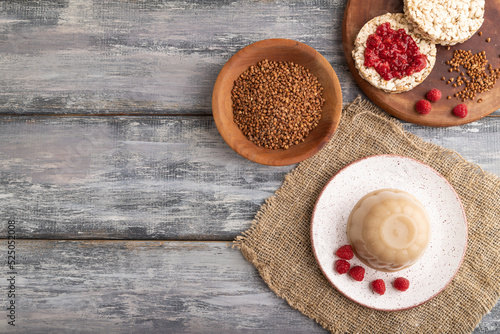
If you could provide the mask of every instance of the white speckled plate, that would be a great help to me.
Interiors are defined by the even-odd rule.
[[[376,155],[359,160],[347,166],[336,174],[327,184],[317,200],[312,217],[311,234],[313,249],[317,261],[326,278],[345,296],[353,301],[370,308],[387,311],[403,310],[417,306],[433,298],[449,284],[458,270],[465,254],[467,242],[467,226],[466,217],[459,197],[447,180],[431,167],[408,157],[389,155]],[[360,265],[366,269],[365,277],[362,282],[355,281],[347,274],[340,275],[334,269],[334,262],[339,258],[334,254],[338,248],[347,243],[346,226],[350,212],[359,199],[370,192],[381,188],[391,188],[403,190],[417,198],[426,208],[431,220],[431,239],[428,248],[420,260],[409,268],[393,273],[382,272],[369,268],[355,257],[349,261],[351,266]],[[392,287],[392,281],[399,276],[408,278],[411,286],[407,291],[401,292]],[[381,296],[371,291],[370,283],[376,279],[384,279],[386,286],[386,293]]]

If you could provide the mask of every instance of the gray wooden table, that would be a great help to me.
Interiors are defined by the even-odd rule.
[[[108,332],[112,333],[155,332],[178,333],[325,333],[319,325],[287,305],[265,285],[254,268],[229,243],[248,227],[263,201],[271,196],[294,166],[272,167],[255,164],[235,154],[219,136],[211,114],[211,92],[217,75],[224,63],[239,49],[255,41],[270,38],[290,38],[309,44],[326,57],[340,78],[345,104],[361,93],[349,73],[341,47],[341,23],[346,0],[264,1],[190,0],[151,1],[53,0],[49,1],[0,1],[0,179],[1,293],[0,332]],[[432,128],[403,123],[407,130],[430,141],[455,150],[487,171],[500,175],[500,110],[490,116],[462,127]],[[500,304],[482,319],[475,333],[500,333]],[[15,265],[8,267],[8,233],[15,233]],[[9,306],[9,300],[15,300],[15,327],[8,324]],[[15,298],[8,297],[7,280],[14,276]]]

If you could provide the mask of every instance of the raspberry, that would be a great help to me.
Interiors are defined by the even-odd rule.
[[[434,102],[438,101],[441,97],[442,95],[440,91],[441,90],[435,89],[431,89],[428,93],[427,91],[426,97],[429,101]]]
[[[365,270],[363,267],[359,266],[355,266],[350,269],[349,274],[354,280],[358,281],[362,281],[364,278]]]
[[[350,268],[350,264],[345,260],[337,260],[335,263],[335,270],[340,274],[344,274],[348,272]]]
[[[409,287],[409,280],[405,278],[401,277],[397,277],[399,278],[396,278],[393,284],[396,289],[400,291],[406,291]]]
[[[423,115],[424,115],[428,114],[431,110],[431,105],[429,101],[425,100],[420,100],[416,103],[415,108],[415,110],[419,113]]]
[[[342,259],[348,260],[352,259],[354,255],[352,249],[350,245],[345,245],[341,247],[336,251],[336,255]]]
[[[467,105],[463,104],[460,104],[453,108],[453,114],[459,117],[463,118],[467,116],[468,112],[468,110]]]
[[[373,291],[383,296],[386,290],[385,282],[381,279],[377,279],[371,283],[371,288],[372,286]]]

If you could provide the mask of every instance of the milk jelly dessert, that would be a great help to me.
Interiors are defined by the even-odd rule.
[[[371,192],[360,199],[354,207],[349,217],[347,225],[347,236],[355,254],[362,262],[373,269],[390,272],[401,270],[414,264],[424,253],[429,243],[430,237],[430,219],[423,205],[411,195],[403,191],[394,189],[382,189]]]

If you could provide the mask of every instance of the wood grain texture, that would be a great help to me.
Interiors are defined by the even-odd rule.
[[[360,92],[348,68],[342,49],[342,23],[345,1],[336,0],[268,1],[198,1],[190,0],[125,2],[84,0],[27,2],[11,0],[0,2],[0,83],[3,87],[0,93],[0,114],[200,114],[210,114],[212,89],[219,72],[227,60],[243,47],[257,41],[270,38],[288,38],[308,44],[319,52],[330,62],[339,78],[345,103],[352,101]]]
[[[31,241],[21,240],[17,245],[18,262],[16,266],[16,328],[9,327],[4,318],[0,322],[0,332],[21,333],[73,332],[84,333],[106,332],[111,333],[286,333],[327,333],[318,324],[290,307],[267,287],[254,267],[244,259],[239,251],[230,248],[223,242],[103,241]],[[500,328],[497,320],[500,309],[498,304],[482,321],[474,333],[479,334],[496,333]],[[1,249],[7,249],[6,241],[2,240]]]
[[[485,20],[480,30],[484,32],[483,37],[476,34],[466,42],[452,46],[450,50],[438,45],[436,63],[430,75],[419,85],[410,91],[398,94],[386,93],[370,84],[360,76],[351,54],[357,34],[364,24],[373,18],[389,12],[394,13],[403,12],[403,2],[398,0],[349,0],[345,10],[343,25],[343,46],[347,63],[356,82],[372,101],[391,114],[403,120],[417,124],[432,126],[455,126],[477,120],[497,110],[500,106],[500,85],[496,84],[490,91],[479,94],[474,101],[468,100],[464,102],[469,107],[469,115],[464,118],[457,117],[451,113],[452,109],[463,101],[452,96],[465,88],[463,86],[455,88],[441,80],[442,76],[447,79],[459,77],[457,72],[448,73],[449,66],[445,62],[451,59],[455,50],[470,50],[474,53],[485,51],[489,62],[495,69],[500,67],[500,59],[498,55],[498,49],[500,34],[498,22],[500,7],[500,0],[491,0],[486,2],[485,11]],[[414,111],[415,103],[424,98],[426,93],[435,87],[442,91],[444,97],[439,101],[432,104],[432,111],[427,115],[421,115]],[[478,98],[482,98],[483,103],[477,103]],[[486,42],[487,37],[491,37],[491,42]],[[451,96],[450,100],[445,98]],[[459,68],[465,71],[463,67]]]
[[[267,1],[195,1],[191,0],[157,1],[97,1],[85,0],[55,1],[35,2],[5,1],[0,3],[0,84],[3,88],[0,93],[0,113],[17,114],[108,114],[112,113],[197,114],[210,114],[212,91],[217,75],[226,61],[241,48],[256,41],[269,38],[288,38],[308,44],[319,51],[332,65],[343,83],[343,91],[354,99],[350,89],[354,84],[346,66],[341,47],[341,25],[344,2],[339,0]]]
[[[9,327],[4,318],[0,322],[0,333],[46,333],[63,332],[96,333],[223,333],[264,332],[272,328],[273,333],[323,333],[322,329],[312,320],[291,308],[267,287],[251,264],[247,263],[239,251],[227,247],[226,243],[170,242],[93,242],[18,241],[17,253],[19,259],[16,265],[16,328]],[[6,241],[2,239],[1,248],[6,250]]]
[[[24,222],[19,233],[25,237],[50,238],[61,233],[67,238],[198,239],[230,239],[249,225],[252,218],[265,199],[273,194],[280,185],[284,176],[292,167],[265,167],[242,158],[228,147],[217,131],[212,117],[122,117],[16,118],[0,121],[0,136],[6,139],[0,147],[0,187],[2,196],[1,217],[13,217]]]
[[[230,240],[249,227],[261,204],[279,188],[285,176],[294,166],[273,167],[256,164],[241,157],[229,148],[219,134],[211,117],[17,117],[0,117],[0,217],[12,217],[22,222],[17,233],[24,238],[117,239],[185,239]],[[500,174],[500,118],[491,117],[470,124],[451,128],[434,128],[405,124],[406,128],[424,139],[454,150],[486,171]],[[2,225],[0,235],[6,236],[6,228]]]

